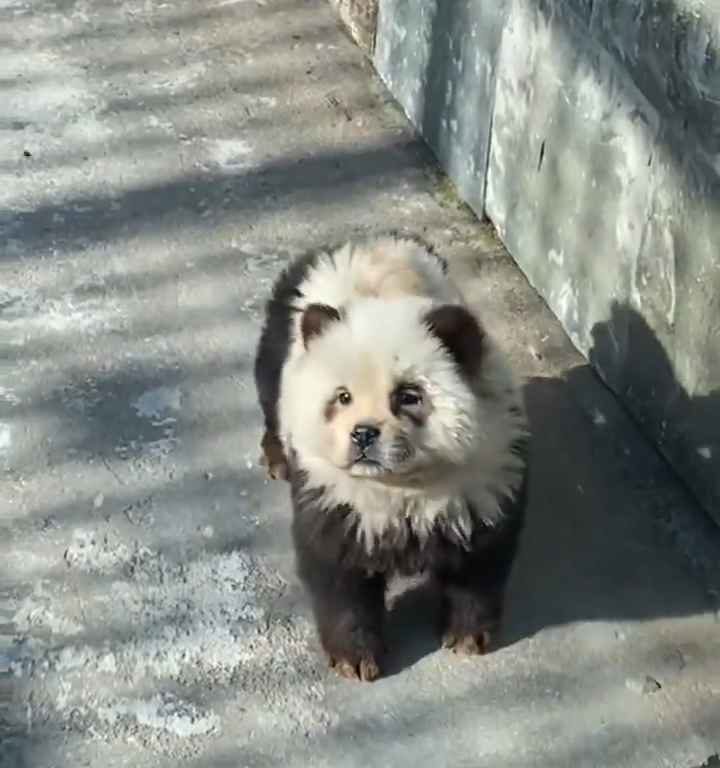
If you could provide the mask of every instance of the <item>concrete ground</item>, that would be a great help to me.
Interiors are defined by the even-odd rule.
[[[321,0],[0,0],[0,467],[0,766],[23,768],[188,766],[397,766],[679,768],[713,765],[720,746],[719,537],[576,354],[549,313],[492,237],[457,201],[358,51],[337,27],[333,11]],[[318,653],[305,599],[294,578],[286,487],[267,483],[256,459],[260,425],[250,371],[263,300],[278,269],[297,251],[390,228],[423,234],[443,252],[524,374],[535,440],[529,524],[511,587],[504,648],[483,659],[458,659],[436,647],[421,586],[395,596],[390,617],[392,649],[390,676],[368,687],[333,678]]]

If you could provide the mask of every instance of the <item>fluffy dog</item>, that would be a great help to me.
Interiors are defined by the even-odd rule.
[[[333,667],[344,676],[370,681],[380,676],[384,652],[383,629],[385,588],[389,577],[428,571],[442,595],[442,644],[464,653],[488,652],[501,619],[504,593],[523,523],[527,480],[527,431],[522,399],[504,358],[447,275],[445,263],[420,243],[405,239],[387,238],[297,259],[278,279],[268,304],[255,364],[256,385],[266,424],[262,446],[270,474],[290,481],[293,510],[293,534],[299,574],[310,594],[320,639]]]

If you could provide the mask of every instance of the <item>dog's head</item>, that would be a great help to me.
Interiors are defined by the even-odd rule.
[[[367,477],[391,484],[422,475],[441,466],[466,464],[482,434],[482,406],[473,387],[483,362],[486,335],[475,317],[461,305],[434,305],[426,299],[407,297],[391,300],[371,299],[357,300],[342,314],[332,307],[314,304],[306,308],[300,325],[305,349],[287,374],[283,386],[283,425],[300,457],[322,462],[356,477]]]

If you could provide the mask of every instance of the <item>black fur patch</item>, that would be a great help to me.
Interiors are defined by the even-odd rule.
[[[264,417],[266,431],[275,437],[279,431],[277,407],[279,398],[282,368],[289,353],[292,328],[292,320],[297,310],[297,302],[301,295],[299,288],[309,272],[317,263],[318,255],[315,251],[296,258],[287,269],[282,272],[275,282],[272,294],[265,307],[265,322],[261,332],[255,359],[254,374],[257,393]]]
[[[303,342],[306,347],[313,338],[322,334],[325,329],[331,324],[339,321],[341,318],[340,312],[335,308],[324,304],[311,304],[304,311],[301,322],[301,331]]]
[[[476,318],[464,307],[457,305],[443,305],[432,310],[428,313],[425,319],[426,324],[430,330],[441,342],[454,358],[460,370],[468,377],[474,377],[481,365],[484,349],[485,333]]]

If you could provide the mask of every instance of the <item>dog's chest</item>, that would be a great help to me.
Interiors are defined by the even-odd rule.
[[[404,540],[411,537],[422,544],[440,524],[459,539],[466,539],[471,535],[472,521],[469,505],[462,496],[424,494],[404,492],[399,490],[369,487],[355,492],[351,502],[357,522],[358,535],[370,550],[383,542],[394,541],[401,545]]]

